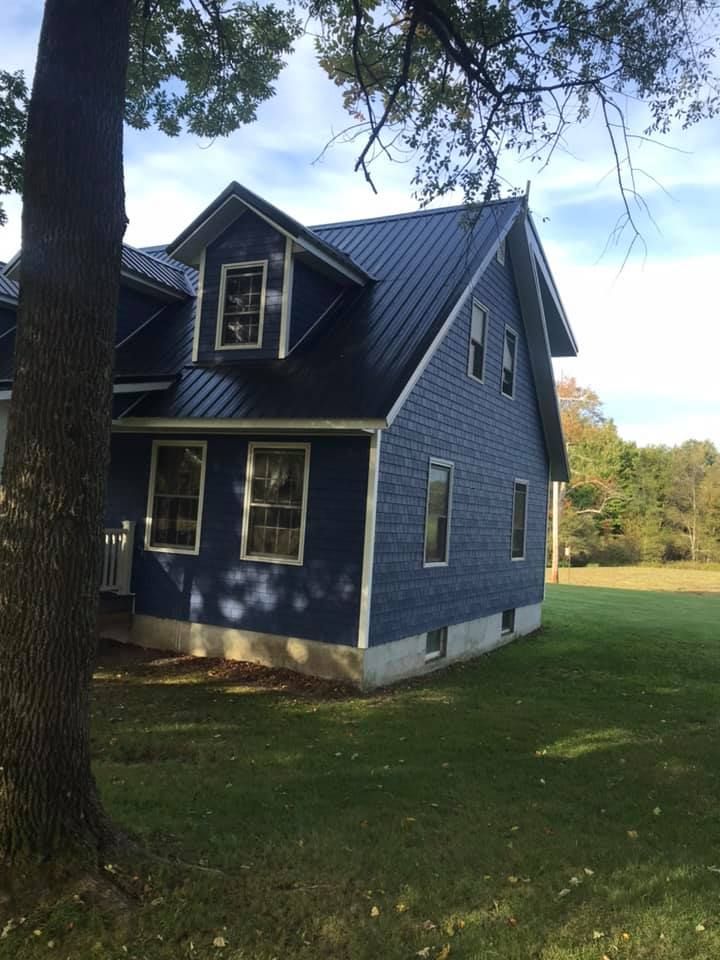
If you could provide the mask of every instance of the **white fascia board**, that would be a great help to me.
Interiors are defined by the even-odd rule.
[[[515,214],[510,220],[503,230],[499,232],[494,242],[448,315],[425,354],[406,384],[387,416],[388,427],[393,423],[415,386],[449,331],[468,298],[472,295],[473,291],[494,258],[498,246],[504,242],[518,218],[524,211],[524,207],[519,207]]]
[[[115,383],[113,387],[113,394],[117,395],[124,394],[132,394],[140,392],[148,392],[165,390],[173,383],[173,379],[166,379],[155,381],[146,381]]]
[[[263,433],[327,432],[334,433],[365,433],[385,429],[388,422],[379,419],[357,420],[308,419],[304,420],[279,419],[201,418],[126,418],[113,421],[113,430],[117,432],[140,433],[161,432],[166,433],[196,431],[203,433],[207,432],[244,433],[250,432]]]

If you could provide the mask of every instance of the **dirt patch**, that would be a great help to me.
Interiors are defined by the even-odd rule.
[[[126,679],[132,676],[145,679],[169,680],[192,676],[200,682],[222,685],[244,685],[323,700],[356,698],[364,694],[349,683],[305,675],[288,669],[270,667],[251,662],[177,655],[166,651],[151,650],[102,638],[99,642],[96,663],[96,673],[105,678]]]

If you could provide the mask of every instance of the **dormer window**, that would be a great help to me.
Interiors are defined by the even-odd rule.
[[[221,271],[216,342],[216,350],[259,348],[262,344],[262,340],[267,272],[267,261],[254,261],[236,264],[224,264]]]

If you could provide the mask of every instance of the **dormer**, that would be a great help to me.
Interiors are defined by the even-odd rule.
[[[170,257],[197,268],[199,274],[192,361],[208,365],[284,358],[348,288],[362,287],[371,279],[350,257],[320,239],[316,234],[234,181],[166,250]]]

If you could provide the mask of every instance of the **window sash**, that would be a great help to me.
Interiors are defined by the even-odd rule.
[[[424,560],[425,564],[446,563],[448,559],[448,549],[451,502],[452,465],[431,461],[428,478],[426,514]]]
[[[243,556],[248,559],[266,559],[281,562],[301,563],[302,559],[308,480],[308,449],[304,447],[281,447],[251,446],[248,475],[246,479],[246,517]]]
[[[514,393],[514,382],[516,361],[517,343],[517,336],[513,331],[506,329],[504,338],[503,357],[502,380],[502,393],[506,396],[513,397]]]
[[[482,383],[484,379],[485,348],[487,325],[487,311],[477,301],[473,301],[472,311],[469,367],[468,374]]]
[[[265,261],[233,265],[223,265],[222,272],[216,349],[233,349],[257,347],[261,345],[266,285],[267,265]]]
[[[200,518],[202,506],[206,449],[204,444],[157,442],[153,447],[152,460],[149,523],[146,546],[151,549],[185,552],[197,552],[199,544]]]
[[[528,494],[528,484],[524,482],[516,482],[514,486],[512,526],[512,532],[511,555],[512,559],[525,559]]]
[[[426,646],[425,659],[428,660],[440,659],[446,656],[447,648],[447,627],[432,630],[427,632],[426,637]]]

